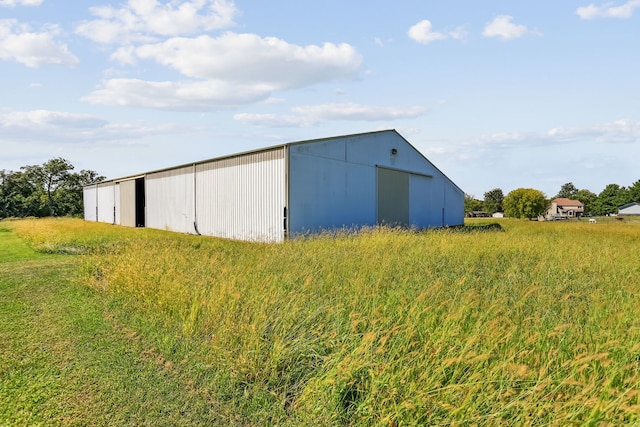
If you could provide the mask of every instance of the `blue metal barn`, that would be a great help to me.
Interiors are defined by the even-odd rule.
[[[117,179],[86,187],[84,191],[85,219],[122,225],[144,227],[244,240],[278,242],[290,237],[340,228],[357,228],[382,224],[412,227],[417,229],[461,225],[464,219],[464,192],[438,169],[394,129],[359,134],[296,142]]]

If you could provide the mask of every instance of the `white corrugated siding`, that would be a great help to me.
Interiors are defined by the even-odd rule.
[[[106,183],[101,183],[97,185],[97,222],[114,223],[115,219],[114,215],[115,203],[115,182],[108,182]]]
[[[223,159],[197,165],[196,184],[196,214],[198,230],[201,234],[241,240],[277,242],[284,240],[284,210],[286,203],[285,189],[286,185],[285,156],[284,146],[280,148]]]
[[[84,187],[83,192],[84,218],[85,220],[90,221],[96,221],[97,209],[97,186],[93,185],[93,186]]]
[[[136,203],[135,180],[129,180],[120,182],[120,213],[119,224],[124,226],[135,227],[136,225]]]
[[[114,187],[114,216],[115,216],[114,220],[114,224],[118,224],[119,225],[121,221],[121,188],[120,183],[116,183]]]
[[[194,233],[194,169],[192,165],[175,169],[147,174],[145,183],[146,203],[146,226],[150,228],[187,233]]]

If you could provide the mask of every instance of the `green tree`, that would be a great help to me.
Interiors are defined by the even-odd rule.
[[[640,202],[640,180],[639,180],[635,182],[628,188],[629,203],[634,202]]]
[[[579,190],[574,185],[572,182],[568,182],[570,183],[563,184],[559,192],[556,196],[556,198],[564,198],[575,199],[577,194]]]
[[[503,205],[504,197],[503,192],[500,188],[496,188],[484,193],[484,208],[488,213],[503,212]]]
[[[94,171],[88,170],[83,170],[79,173],[72,173],[73,165],[66,160],[57,158],[40,165],[22,167],[20,172],[0,171],[0,218],[34,216],[39,217],[51,215],[80,215],[83,211],[83,186],[102,181],[106,179]]]
[[[25,166],[21,168],[33,183],[45,191],[48,208],[48,215],[55,216],[60,213],[57,211],[56,194],[60,188],[64,185],[68,178],[71,170],[74,168],[72,164],[66,160],[61,158],[56,158],[48,161],[41,165]]]
[[[505,215],[509,217],[533,219],[544,213],[547,208],[548,203],[544,194],[539,190],[527,188],[520,188],[510,192],[504,199],[503,203]]]
[[[8,190],[8,185],[7,181],[12,173],[4,169],[0,171],[0,218],[4,218],[8,217],[8,212],[9,208],[8,203],[8,198],[6,193]]]
[[[22,172],[13,172],[3,170],[1,175],[0,190],[0,214],[2,218],[11,217],[42,216],[47,214],[41,210],[43,194],[36,185],[31,182],[26,174]]]
[[[95,171],[89,170],[82,170],[78,173],[72,173],[68,175],[63,185],[58,190],[56,194],[55,202],[61,215],[74,216],[82,215],[83,211],[83,187],[98,182],[104,181],[105,177],[98,175]]]
[[[593,212],[598,215],[607,215],[617,213],[619,207],[629,202],[630,192],[624,187],[622,187],[617,184],[608,184],[598,196],[597,200],[593,203]]]
[[[465,213],[482,210],[483,206],[483,202],[477,199],[475,199],[473,195],[470,195],[465,193],[464,200],[464,207]]]
[[[584,215],[588,214],[593,213],[593,207],[598,197],[598,195],[586,189],[581,189],[575,194],[575,199],[583,203],[584,207]]]

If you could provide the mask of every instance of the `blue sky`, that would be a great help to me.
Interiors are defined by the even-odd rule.
[[[482,199],[484,193],[499,186],[506,193],[518,187],[536,188],[553,197],[566,181],[598,193],[610,182],[627,186],[640,179],[640,0],[604,2],[543,0],[535,2],[490,1],[302,1],[150,0],[64,2],[49,0],[0,0],[0,169],[14,170],[61,156],[80,169],[93,169],[110,179],[287,142],[395,128],[466,192]]]

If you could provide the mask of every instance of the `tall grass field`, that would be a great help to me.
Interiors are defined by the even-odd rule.
[[[137,411],[124,418],[116,407],[91,420],[91,402],[81,424],[74,418],[57,417],[55,424],[156,425],[163,417],[148,418],[144,403],[160,381],[171,380],[176,388],[153,399],[165,399],[167,419],[180,420],[180,410],[201,401],[199,409],[184,416],[184,425],[305,426],[549,425],[640,425],[640,223],[618,221],[605,223],[498,220],[499,227],[483,228],[472,222],[462,229],[417,231],[381,228],[312,237],[275,244],[247,243],[144,229],[132,229],[71,219],[0,221],[0,243],[11,235],[34,250],[33,256],[69,260],[73,283],[98,310],[113,339],[134,350],[127,357],[144,361],[143,376],[131,371],[120,390],[136,389],[125,400],[141,399]],[[0,389],[7,386],[10,364],[0,360]],[[82,408],[83,402],[57,402],[59,408]],[[32,383],[17,392],[26,393],[48,385]],[[100,376],[91,376],[86,387],[100,387]],[[5,393],[6,406],[21,405]],[[27,283],[30,273],[17,273]],[[95,352],[111,350],[97,346]]]

